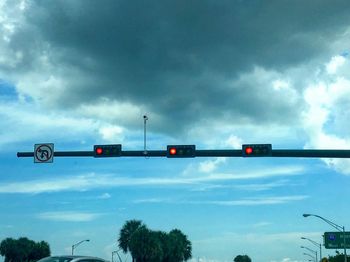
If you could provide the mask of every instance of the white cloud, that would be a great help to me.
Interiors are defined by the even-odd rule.
[[[226,141],[225,144],[230,147],[232,147],[234,149],[241,149],[243,143],[242,139],[235,135],[232,135],[232,133]]]
[[[278,180],[280,181],[276,181],[269,183],[250,184],[236,185],[233,187],[235,188],[243,190],[254,191],[262,191],[271,189],[277,187],[285,186],[286,185],[290,185],[289,180]]]
[[[336,74],[338,68],[345,64],[346,58],[342,56],[334,56],[329,63],[326,64],[326,69],[328,74]]]
[[[112,196],[108,193],[105,193],[103,194],[99,196],[98,195],[98,199],[110,199],[111,197]]]
[[[193,262],[233,262],[231,261],[225,261],[211,258],[205,257],[199,257],[197,258],[193,258],[188,261]]]
[[[64,77],[53,73],[43,74],[40,72],[32,72],[21,77],[18,81],[16,85],[16,89],[19,94],[29,96],[39,103],[39,104],[47,106],[49,108],[56,104],[56,99],[64,93],[67,92],[66,88],[68,84],[66,79]],[[46,60],[44,58],[41,62],[42,64],[43,70],[47,70]],[[42,57],[39,58],[42,59]]]
[[[290,258],[284,258],[281,260],[273,260],[270,262],[302,262],[305,260],[300,261],[302,260],[294,260]]]
[[[269,197],[249,198],[236,200],[228,201],[209,201],[208,204],[222,205],[225,206],[247,206],[264,205],[268,205],[283,204],[294,201],[299,201],[307,199],[310,196],[302,195],[296,195],[294,196],[285,196]]]
[[[123,119],[129,119],[134,121],[139,120],[143,113],[144,113],[144,109],[130,103],[126,102],[111,101],[111,100],[107,98],[102,98],[98,103],[94,104],[85,104],[81,105],[78,111],[83,115],[100,119],[112,120]]]
[[[98,128],[99,124],[88,119],[76,118],[73,116],[68,116],[58,113],[54,114],[41,109],[30,103],[16,103],[4,102],[0,104],[0,119],[3,124],[7,126],[8,132],[0,134],[1,141],[0,146],[5,143],[9,143],[36,139],[40,139],[43,137],[55,137],[56,139],[69,136],[76,137],[84,133],[92,132]]]
[[[140,178],[124,177],[114,175],[102,174],[97,175],[93,173],[83,175],[62,177],[57,178],[1,183],[0,186],[0,193],[16,193],[35,194],[47,192],[74,191],[82,191],[97,188],[104,188],[128,186],[155,186],[159,185],[166,186],[195,185],[211,182],[235,180],[241,180],[272,177],[285,176],[293,176],[302,174],[304,170],[302,166],[286,166],[282,167],[269,168],[265,170],[252,170],[247,174],[243,172],[243,173],[232,174],[226,173],[211,174],[206,176],[184,177],[171,177],[167,178],[159,177]]]
[[[350,76],[348,72],[338,72],[337,69],[341,66],[349,66],[349,62],[342,56],[336,56],[331,59],[327,66],[327,71],[332,74],[327,78],[322,78],[307,87],[304,92],[304,100],[308,108],[303,113],[303,125],[309,139],[304,148],[329,149],[350,149],[350,136],[347,131],[350,127],[350,111],[349,107],[350,103]],[[330,167],[341,173],[350,175],[350,160],[346,159],[322,159]]]
[[[273,88],[277,91],[282,89],[286,89],[290,87],[290,86],[289,82],[286,81],[281,79],[279,79],[272,82],[272,84]]]
[[[94,220],[101,216],[102,216],[102,214],[92,213],[83,212],[67,211],[61,211],[59,212],[43,212],[38,214],[37,216],[39,219],[55,221],[70,222],[86,222]]]
[[[264,227],[268,226],[272,224],[271,222],[267,222],[263,221],[261,222],[260,222],[253,224],[253,227]]]
[[[199,172],[208,173],[213,172],[216,168],[217,170],[218,165],[225,162],[226,160],[226,158],[217,158],[214,160],[209,160],[199,163]]]
[[[124,140],[123,129],[122,127],[109,125],[107,126],[102,127],[99,129],[99,133],[101,134],[103,140],[110,142],[118,141],[120,142]]]
[[[290,202],[305,200],[310,196],[302,195],[295,195],[293,196],[283,196],[263,197],[245,198],[234,200],[207,201],[178,200],[173,199],[157,198],[143,199],[135,200],[134,203],[157,203],[178,204],[183,204],[204,205],[208,205],[231,206],[254,206],[267,205],[286,204]]]

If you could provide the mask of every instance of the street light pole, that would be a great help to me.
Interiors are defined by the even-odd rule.
[[[304,248],[310,251],[311,252],[315,253],[316,259],[317,262],[318,260],[318,258],[317,251],[311,249],[307,247],[301,246],[301,248]]]
[[[345,226],[340,226],[333,222],[329,220],[318,215],[310,214],[303,214],[303,218],[304,217],[314,216],[317,217],[321,219],[330,225],[338,230],[338,231],[343,232],[343,236],[344,252],[344,262],[347,262],[346,244],[345,233]]]
[[[114,254],[116,253],[119,259],[119,262],[123,262],[122,261],[119,255],[118,251],[120,251],[120,248],[119,250],[113,251],[112,252],[112,262],[113,262]]]
[[[312,257],[314,261],[317,262],[315,259],[315,257],[307,253],[303,253],[303,254],[311,257],[311,259]]]
[[[85,240],[83,240],[77,243],[72,245],[72,255],[74,255],[74,249],[79,245],[84,242],[88,242],[91,240],[87,239]]]
[[[322,247],[321,243],[317,243],[317,242],[310,239],[309,238],[301,237],[301,239],[308,240],[309,241],[320,248],[320,262],[322,258]]]

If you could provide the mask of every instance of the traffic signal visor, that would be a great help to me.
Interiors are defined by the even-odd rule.
[[[248,144],[250,145],[244,144],[246,145],[242,145],[242,156],[245,157],[264,157],[271,156],[272,154],[272,145],[270,144]]]
[[[167,157],[170,158],[190,158],[195,157],[196,149],[195,150],[195,145],[168,145],[167,148]]]
[[[110,145],[94,145],[94,157],[120,157],[121,155],[121,144],[114,144]]]

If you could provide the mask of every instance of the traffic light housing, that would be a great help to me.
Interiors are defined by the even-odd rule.
[[[168,145],[167,148],[167,157],[170,158],[191,158],[195,157],[196,153],[196,149],[195,145]]]
[[[245,144],[243,145],[242,146],[242,156],[245,157],[264,157],[271,156],[272,154],[272,145],[270,144]]]
[[[121,144],[112,144],[110,145],[94,145],[94,157],[98,157],[96,158],[103,157],[120,157],[121,155]]]

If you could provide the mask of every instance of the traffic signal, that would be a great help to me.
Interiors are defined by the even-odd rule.
[[[191,158],[195,157],[196,153],[196,149],[195,145],[168,145],[167,148],[167,157],[170,158]]]
[[[94,145],[94,157],[120,157],[121,155],[121,144],[114,144],[110,145]]]
[[[242,146],[242,156],[245,157],[260,157],[271,156],[272,154],[272,145],[270,144],[248,144],[250,145],[245,144],[243,145]]]

